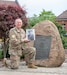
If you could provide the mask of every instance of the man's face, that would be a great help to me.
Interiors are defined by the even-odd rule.
[[[16,19],[15,21],[15,25],[17,28],[21,28],[23,23],[22,24],[22,20],[20,19]]]

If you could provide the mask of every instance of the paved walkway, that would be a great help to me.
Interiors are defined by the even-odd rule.
[[[62,66],[54,68],[50,68],[42,67],[38,67],[37,69],[33,69],[27,68],[27,65],[26,67],[25,62],[20,63],[20,65],[19,69],[15,70],[9,69],[5,67],[1,67],[0,65],[0,75],[35,75],[33,74],[38,75],[67,75],[67,55],[65,61],[62,65]]]
[[[1,70],[0,75],[59,75],[61,74],[56,74],[44,73],[31,73],[25,72],[27,73],[23,72],[6,72],[2,71]],[[63,75],[62,73],[61,75]],[[66,75],[67,75],[67,74],[66,73]]]
[[[25,62],[21,63],[20,64],[20,68],[16,70],[9,69],[5,67],[0,67],[0,75],[13,75],[11,74],[15,75],[13,74],[18,75],[35,75],[33,74],[38,75],[67,75],[67,63],[64,62],[61,67],[52,68],[38,67],[37,69],[33,69],[27,68],[27,65],[26,67]]]

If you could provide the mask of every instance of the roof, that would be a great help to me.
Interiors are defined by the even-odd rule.
[[[6,1],[0,0],[0,7],[1,5],[5,5],[10,6],[8,5],[14,6],[18,6],[18,3],[15,1]]]
[[[65,11],[58,16],[57,16],[56,20],[67,20],[67,10]]]

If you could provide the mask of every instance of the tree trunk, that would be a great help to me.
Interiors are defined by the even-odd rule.
[[[4,41],[3,52],[4,58],[6,58],[6,52],[7,54],[6,45],[7,45],[6,42],[6,38],[4,36]]]

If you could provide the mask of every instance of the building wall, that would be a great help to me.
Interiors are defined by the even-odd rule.
[[[63,26],[65,23],[65,30],[67,30],[67,20],[63,21],[58,21],[58,23],[59,23]]]

